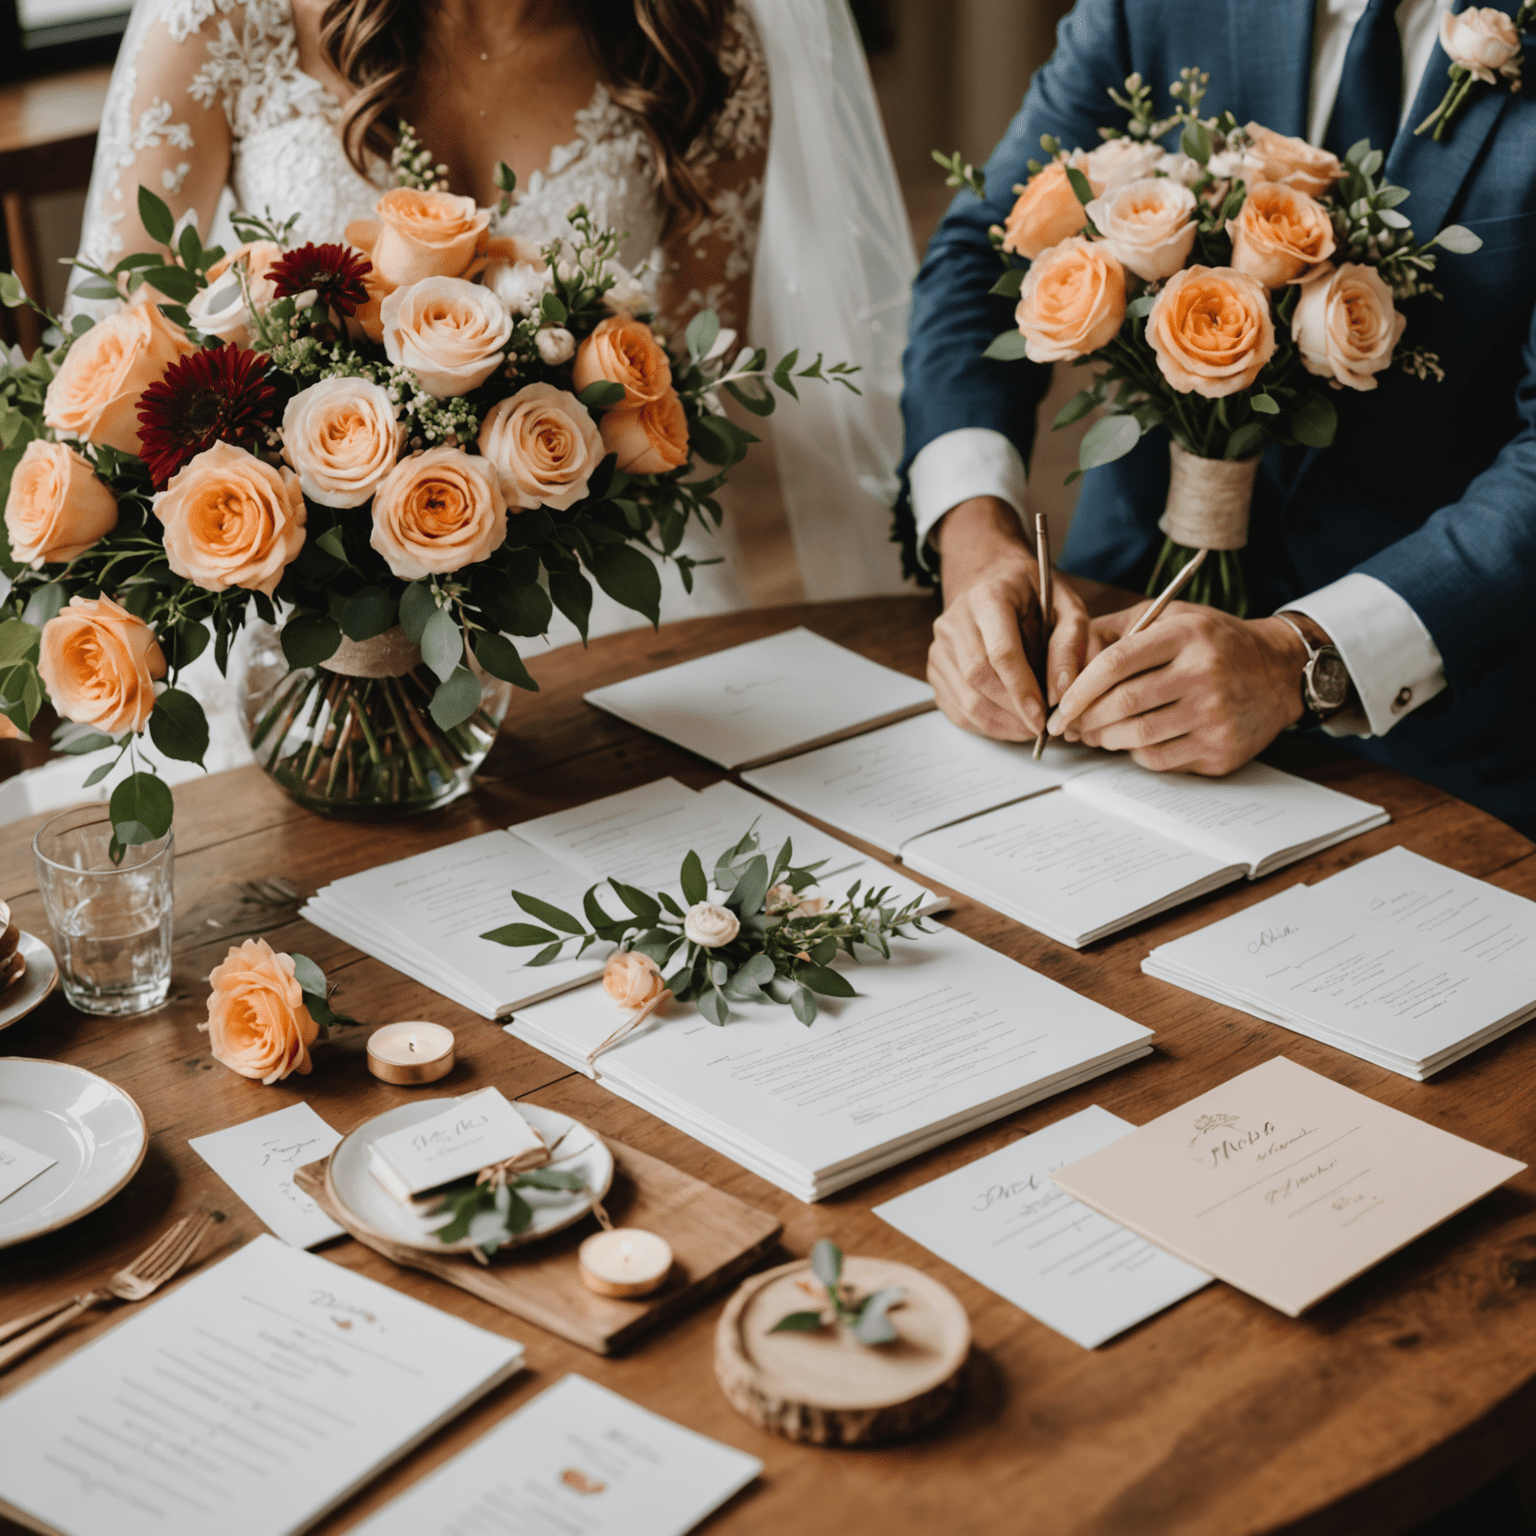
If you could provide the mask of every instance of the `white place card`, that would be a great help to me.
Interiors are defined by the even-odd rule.
[[[762,1462],[659,1416],[574,1373],[547,1389],[356,1529],[355,1536],[611,1536],[682,1536],[759,1474]]]
[[[384,1162],[404,1189],[390,1191],[402,1199],[465,1177],[491,1165],[537,1151],[544,1146],[541,1138],[497,1087],[489,1087],[448,1101],[441,1114],[381,1137],[371,1144],[371,1153]]]
[[[307,1103],[300,1103],[227,1129],[190,1140],[189,1145],[280,1239],[296,1248],[310,1248],[343,1232],[293,1181],[294,1170],[328,1155],[342,1138]]]
[[[55,1164],[56,1160],[0,1134],[0,1202],[9,1197]]]
[[[34,1529],[82,1536],[294,1536],[522,1366],[523,1346],[264,1234],[223,1261],[201,1270],[0,1401],[0,1512]]]
[[[1094,1105],[873,1209],[875,1214],[1050,1327],[1087,1349],[1097,1346],[1207,1285],[1210,1277],[1070,1197],[1050,1180],[1053,1172],[1133,1132],[1133,1125]]]

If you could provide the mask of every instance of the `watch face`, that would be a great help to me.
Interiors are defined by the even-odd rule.
[[[1307,669],[1308,690],[1311,694],[1313,707],[1323,711],[1340,709],[1348,699],[1350,680],[1346,666],[1338,652],[1330,647],[1321,648]]]

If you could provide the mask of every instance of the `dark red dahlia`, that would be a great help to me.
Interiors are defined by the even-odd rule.
[[[261,354],[227,344],[199,350],[172,364],[158,382],[147,388],[139,399],[140,451],[156,487],[161,488],[181,468],[220,439],[242,444],[275,422],[278,394],[267,378],[267,361]]]
[[[346,245],[309,243],[285,254],[271,266],[267,274],[278,297],[295,296],[314,289],[321,301],[343,316],[350,316],[369,299],[365,279],[373,264]]]

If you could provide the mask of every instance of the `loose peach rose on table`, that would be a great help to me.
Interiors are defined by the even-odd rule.
[[[310,1048],[319,1036],[319,1027],[308,1010],[292,956],[273,951],[266,939],[252,939],[230,949],[222,963],[211,972],[207,1022],[200,1027],[208,1033],[213,1057],[242,1076],[270,1084],[295,1073],[308,1074],[311,1070]]]
[[[406,580],[418,580],[434,574],[447,574],[484,560],[505,542],[507,534],[507,507],[495,466],[485,457],[472,457],[458,448],[443,446],[415,454],[402,461],[381,484],[373,501],[372,547],[382,555],[394,575]]]
[[[36,438],[28,444],[14,470],[3,515],[14,560],[37,568],[46,563],[68,562],[82,553],[118,525],[118,502],[110,488],[97,478],[89,461],[67,445]]]
[[[1275,352],[1276,339],[1267,290],[1254,278],[1230,268],[1211,268],[1195,265],[1174,275],[1158,295],[1148,315],[1146,333],[1161,372],[1174,390],[1219,399],[1249,388]]]
[[[1030,260],[1037,258],[1042,252],[1084,229],[1088,215],[1073,188],[1065,166],[1054,161],[1032,177],[1019,194],[1005,221],[1002,249]]]
[[[495,466],[506,505],[526,509],[544,506],[564,511],[587,494],[590,479],[605,454],[604,440],[586,407],[572,394],[545,383],[533,383],[495,405],[482,422],[478,443],[481,454]]]
[[[621,1007],[639,1009],[653,1002],[666,988],[659,966],[648,956],[637,951],[618,951],[611,955],[604,966],[603,985],[608,995]]]
[[[282,425],[283,457],[297,471],[303,495],[324,506],[340,509],[357,507],[372,497],[384,477],[393,469],[405,440],[405,424],[396,418],[397,406],[382,387],[358,377],[325,378],[294,395],[285,409]]]
[[[1333,224],[1326,210],[1308,195],[1282,184],[1261,182],[1249,188],[1237,218],[1225,225],[1233,244],[1232,268],[1255,278],[1267,288],[1278,288],[1323,274],[1335,248]]]
[[[237,346],[247,346],[250,342],[250,304],[263,311],[278,296],[269,275],[272,266],[282,258],[283,248],[268,239],[244,244],[209,268],[206,285],[186,304],[187,311],[198,331]]]
[[[414,370],[425,392],[440,400],[465,394],[485,382],[504,361],[514,325],[505,305],[484,286],[455,277],[430,277],[393,291],[381,304],[384,347],[391,362]]]
[[[111,735],[143,730],[155,704],[154,682],[167,676],[167,662],[152,629],[104,594],[94,599],[76,596],[43,627],[37,670],[59,715]]]
[[[1407,319],[1396,309],[1391,291],[1373,267],[1345,262],[1332,275],[1303,286],[1292,320],[1292,336],[1307,371],[1359,392],[1378,388],[1377,375],[1389,366]]]
[[[1118,333],[1126,312],[1126,286],[1123,267],[1107,244],[1073,236],[1050,249],[1032,264],[1023,280],[1014,318],[1026,343],[1026,355],[1034,361],[1045,363],[1074,360],[1107,344]]]
[[[1116,191],[1091,201],[1085,210],[1103,240],[1125,268],[1147,281],[1161,280],[1178,271],[1188,259],[1197,233],[1193,218],[1196,206],[1195,196],[1184,184],[1166,177],[1151,177],[1124,184]]]
[[[577,349],[572,381],[578,395],[594,384],[605,381],[624,387],[623,406],[632,408],[657,401],[672,393],[672,372],[670,358],[647,324],[622,313],[602,321]]]
[[[240,447],[221,441],[191,460],[154,499],[154,512],[163,525],[166,556],[172,571],[210,592],[238,588],[272,595],[287,566],[296,558],[305,541],[306,511],[298,477],[288,468],[276,469]]]
[[[376,219],[355,221],[346,228],[346,241],[369,255],[385,283],[394,289],[434,277],[458,277],[465,273],[485,246],[492,210],[477,207],[473,198],[397,186],[383,194],[376,206]]]
[[[689,444],[687,418],[679,398],[670,391],[662,397],[634,409],[623,408],[606,411],[600,420],[599,428],[606,450],[615,453],[619,470],[636,475],[660,474],[678,469],[688,462]]]

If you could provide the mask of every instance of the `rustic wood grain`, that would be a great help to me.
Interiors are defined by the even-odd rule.
[[[1140,974],[1146,950],[1301,880],[1313,880],[1397,843],[1536,898],[1536,847],[1507,827],[1436,790],[1314,741],[1285,741],[1273,756],[1281,765],[1389,807],[1393,824],[1076,953],[963,898],[948,921],[999,950],[1159,1031],[1154,1055],[808,1206],[446,1000],[311,928],[288,909],[249,902],[243,882],[285,876],[303,890],[393,857],[670,774],[698,787],[720,772],[581,703],[584,689],[802,623],[906,672],[921,673],[933,605],[914,598],[762,610],[625,635],[532,659],[541,693],[519,698],[475,795],[417,822],[382,828],[327,822],[298,810],[249,769],[178,789],[178,903],[172,1002],[136,1020],[89,1020],[55,998],[0,1037],[0,1052],[73,1061],[120,1083],[142,1105],[152,1132],[147,1162],[125,1192],[78,1224],[9,1251],[0,1272],[0,1317],[19,1313],[122,1265],[171,1219],[202,1206],[226,1213],[208,1257],[230,1251],[262,1228],[187,1146],[188,1139],[303,1100],[343,1130],[411,1094],[369,1076],[357,1038],[317,1055],[313,1075],[263,1089],[212,1064],[200,1033],[207,972],[230,942],[255,931],[320,961],[339,984],[338,1007],[373,1023],[427,1016],[456,1029],[460,1060],[444,1092],[488,1085],[564,1112],[767,1212],[784,1224],[783,1257],[803,1255],[824,1235],[851,1252],[918,1265],[950,1287],[969,1310],[975,1342],[962,1407],[932,1434],[899,1447],[845,1453],[790,1444],[736,1417],[711,1373],[718,1297],[617,1357],[599,1358],[490,1305],[340,1239],[321,1254],[528,1345],[528,1371],[466,1414],[318,1527],[340,1533],[571,1369],[764,1459],[765,1475],[708,1525],[723,1536],[1026,1531],[1044,1536],[1396,1532],[1459,1499],[1536,1443],[1536,1174],[1529,1172],[1294,1321],[1219,1283],[1093,1352],[1057,1335],[872,1216],[870,1207],[1096,1102],[1139,1124],[1278,1054],[1498,1151],[1536,1163],[1536,1032],[1519,1030],[1421,1085]],[[0,830],[0,888],[25,928],[43,926],[28,845],[35,823]],[[0,1381],[7,1391],[111,1324],[122,1311],[93,1317]]]

